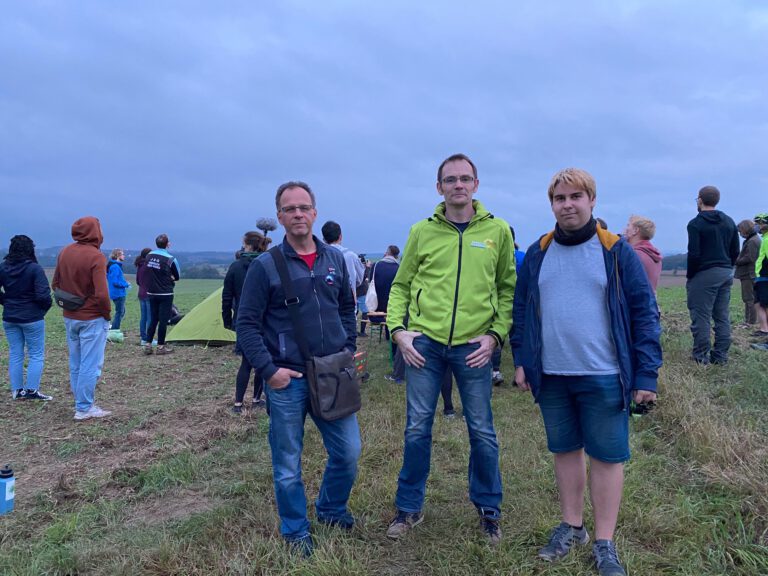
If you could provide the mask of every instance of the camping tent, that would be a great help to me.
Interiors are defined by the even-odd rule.
[[[183,317],[181,321],[171,330],[165,341],[179,344],[200,344],[214,346],[221,346],[235,343],[235,333],[225,328],[223,324],[221,309],[221,298],[223,287],[215,291]]]

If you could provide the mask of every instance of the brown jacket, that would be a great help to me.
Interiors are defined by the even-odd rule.
[[[111,304],[109,296],[106,272],[106,259],[99,249],[103,241],[103,237],[98,218],[88,216],[78,219],[72,226],[72,237],[75,242],[64,248],[59,254],[51,287],[61,289],[84,298],[86,303],[76,311],[63,311],[63,317],[76,320],[91,320],[101,317],[107,320],[111,320]]]
[[[754,233],[744,240],[740,253],[736,261],[736,268],[734,277],[737,279],[755,278],[755,263],[759,254],[761,243],[761,239],[760,235]]]

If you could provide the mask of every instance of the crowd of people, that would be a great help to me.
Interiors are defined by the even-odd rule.
[[[508,340],[515,365],[514,386],[531,393],[541,412],[559,496],[560,518],[537,553],[543,561],[557,561],[595,536],[591,553],[602,576],[625,575],[613,538],[623,493],[624,464],[629,458],[629,414],[646,411],[656,401],[658,372],[662,364],[660,313],[656,298],[663,257],[652,243],[656,225],[646,217],[632,215],[620,236],[594,216],[598,187],[589,172],[569,167],[554,174],[547,193],[555,224],[523,253],[515,241],[514,228],[475,198],[480,183],[476,165],[463,153],[446,158],[437,169],[436,192],[443,198],[432,214],[412,225],[404,251],[392,244],[376,264],[344,246],[341,225],[330,220],[322,226],[322,240],[312,233],[317,214],[315,194],[307,183],[292,180],[278,187],[275,199],[277,218],[285,231],[284,241],[270,249],[267,233],[247,232],[223,283],[222,318],[225,327],[236,332],[236,352],[242,356],[235,387],[234,413],[241,413],[249,379],[253,373],[253,407],[268,407],[274,488],[282,536],[293,549],[307,556],[314,551],[301,468],[305,420],[308,414],[320,432],[329,457],[315,504],[317,522],[350,531],[356,523],[347,503],[356,478],[362,443],[356,411],[329,419],[313,411],[311,360],[356,351],[358,338],[369,338],[368,328],[379,323],[391,345],[393,371],[384,378],[406,386],[406,419],[402,459],[388,537],[397,541],[423,522],[432,446],[432,429],[441,393],[446,417],[456,417],[450,395],[455,380],[469,437],[468,498],[477,510],[480,530],[492,547],[502,540],[501,520],[503,489],[491,400],[493,388],[504,380],[500,370],[501,348]],[[101,373],[108,329],[120,329],[129,285],[122,271],[125,251],[116,247],[105,260],[100,222],[87,216],[72,224],[72,243],[61,251],[50,287],[36,259],[31,238],[15,235],[0,269],[0,301],[10,351],[9,374],[13,399],[52,400],[39,389],[44,359],[45,315],[54,301],[64,310],[75,421],[108,416],[110,412],[95,405],[95,389]],[[727,363],[731,344],[730,287],[739,278],[746,326],[756,327],[754,348],[768,351],[768,214],[736,223],[718,207],[720,191],[705,185],[696,196],[698,215],[688,223],[687,301],[693,338],[691,360],[699,365]],[[181,270],[163,233],[136,258],[141,344],[144,354],[171,354],[165,335]],[[584,508],[587,485],[592,505],[594,528],[587,529]],[[290,277],[292,297],[282,281]]]

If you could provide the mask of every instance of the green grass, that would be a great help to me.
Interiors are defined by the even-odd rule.
[[[368,342],[370,380],[364,386],[364,407],[359,416],[364,447],[350,507],[360,521],[351,534],[315,527],[317,553],[309,562],[291,557],[280,540],[272,486],[267,417],[257,413],[236,417],[228,412],[238,361],[227,349],[179,348],[174,356],[143,358],[134,342],[139,306],[129,296],[126,344],[108,346],[104,376],[96,395],[116,415],[105,421],[74,424],[66,374],[66,347],[58,309],[47,315],[48,345],[44,386],[57,395],[53,403],[25,405],[3,400],[0,433],[5,440],[1,458],[17,470],[17,510],[0,518],[0,574],[24,575],[53,574],[185,574],[397,575],[594,574],[586,548],[557,565],[541,565],[535,552],[558,519],[557,495],[540,417],[529,396],[506,385],[494,392],[494,414],[500,445],[504,493],[503,544],[489,550],[478,529],[476,513],[466,498],[467,437],[463,421],[436,419],[431,474],[427,489],[426,520],[404,543],[385,539],[401,462],[405,389],[384,380],[389,361],[386,343]],[[664,315],[665,366],[661,373],[659,406],[653,414],[632,422],[632,459],[626,469],[626,487],[616,540],[630,574],[735,575],[768,574],[768,423],[767,357],[749,349],[743,331],[736,334],[729,366],[701,368],[688,362],[690,339],[683,289],[666,287],[658,294]],[[316,428],[307,424],[303,468],[310,509],[319,487],[326,454]],[[216,281],[180,281],[176,301],[184,312],[218,286]],[[512,374],[511,358],[505,350],[503,370],[508,379]],[[0,341],[0,362],[7,368],[5,341]],[[734,302],[734,320],[739,321],[739,303]]]

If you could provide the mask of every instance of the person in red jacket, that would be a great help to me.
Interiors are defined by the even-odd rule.
[[[662,255],[654,245],[650,242],[655,234],[656,227],[654,222],[647,218],[641,216],[631,215],[623,234],[625,238],[635,251],[642,264],[654,293],[656,293],[658,283],[662,268]]]
[[[71,232],[74,243],[64,248],[59,254],[52,284],[53,290],[62,290],[81,298],[84,303],[75,309],[64,309],[63,313],[69,350],[70,384],[75,400],[75,421],[108,416],[112,412],[99,408],[94,402],[95,388],[102,371],[106,341],[111,317],[111,309],[106,272],[106,260],[100,249],[103,239],[99,220],[88,215],[73,222]]]

